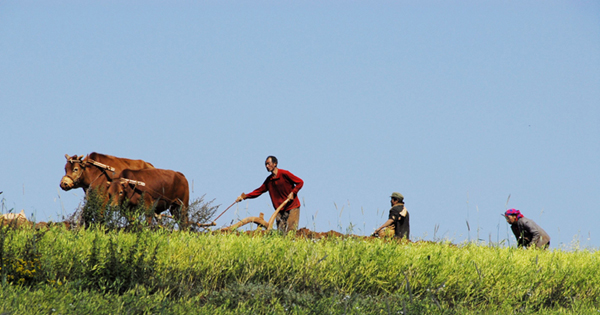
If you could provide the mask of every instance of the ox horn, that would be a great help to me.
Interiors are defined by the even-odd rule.
[[[70,158],[71,157],[67,154],[65,154],[65,157],[68,161]]]

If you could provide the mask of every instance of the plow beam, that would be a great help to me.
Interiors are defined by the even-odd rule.
[[[233,225],[228,227],[222,228],[221,231],[227,231],[234,230],[245,225],[250,223],[254,223],[263,228],[267,228],[268,224],[264,219],[264,214],[260,213],[259,217],[249,217],[245,218]]]

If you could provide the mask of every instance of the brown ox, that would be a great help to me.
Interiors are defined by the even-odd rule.
[[[104,190],[106,182],[111,182],[123,169],[145,169],[147,168],[154,169],[153,165],[142,160],[134,160],[116,157],[93,152],[84,158],[76,155],[72,156],[65,155],[67,162],[65,166],[65,175],[61,178],[60,186],[63,190],[67,191],[74,188],[82,188],[86,193],[89,188],[93,189],[99,187]]]
[[[186,229],[188,225],[187,213],[187,209],[189,205],[189,187],[187,179],[182,173],[170,170],[158,169],[149,169],[135,170],[125,169],[119,175],[119,179],[115,179],[110,185],[108,189],[108,196],[111,206],[123,205],[126,200],[129,201],[128,205],[131,209],[141,204],[147,209],[153,208],[155,213],[158,214],[168,209],[177,221],[181,229]],[[147,220],[150,225],[152,218],[152,214],[147,214]]]

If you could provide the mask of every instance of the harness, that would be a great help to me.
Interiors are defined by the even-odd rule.
[[[93,165],[99,168],[101,172],[95,179],[90,182],[90,186],[101,176],[106,173],[107,170],[115,173],[115,168],[110,166],[91,159],[90,160],[89,155],[84,162],[83,160],[69,158],[67,162],[74,164],[76,163],[81,164],[82,168],[87,167],[87,163]],[[81,179],[83,172],[80,172],[76,179],[72,177],[74,176],[68,175],[64,176],[72,180],[74,185],[78,185]]]
[[[129,198],[131,199],[136,192],[140,193],[140,196],[144,191],[142,190],[137,188],[138,185],[146,188],[144,189],[157,195],[158,195],[158,199],[154,201],[157,202],[161,199],[165,200],[172,204],[173,203],[177,202],[182,206],[183,206],[183,202],[181,199],[177,198],[177,200],[172,200],[174,199],[167,198],[162,194],[148,187],[146,187],[146,183],[141,181],[134,180],[125,178],[120,178],[120,182],[125,182],[129,184],[133,184],[134,185],[133,189],[133,193]]]
[[[115,174],[115,168],[97,161],[91,160],[88,155],[85,160],[75,159],[69,158],[68,161],[73,164],[78,163],[84,168],[89,164],[93,165],[97,167],[102,171],[95,179],[90,182],[90,186],[107,171],[111,171]],[[145,182],[124,178],[120,178],[121,182],[126,182],[134,185],[134,189],[133,194],[138,190],[140,194],[144,192],[136,187],[139,185],[145,187],[145,189],[159,196],[156,202],[161,199],[165,200],[171,203],[177,202],[183,207],[183,201],[178,198],[175,200],[166,197],[162,194],[157,191],[147,187]],[[80,172],[78,178],[74,178],[70,175],[65,175],[65,177],[70,178],[75,185],[79,184],[83,172]]]

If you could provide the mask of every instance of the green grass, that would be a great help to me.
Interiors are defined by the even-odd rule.
[[[226,314],[461,314],[500,313],[597,314],[600,306],[600,252],[587,250],[528,250],[470,244],[454,245],[447,243],[401,243],[391,240],[347,238],[311,240],[278,235],[208,234],[160,230],[131,233],[96,228],[68,231],[59,227],[40,232],[31,229],[13,230],[2,228],[0,232],[0,273],[2,280],[0,313],[123,314],[183,314],[187,313]]]

